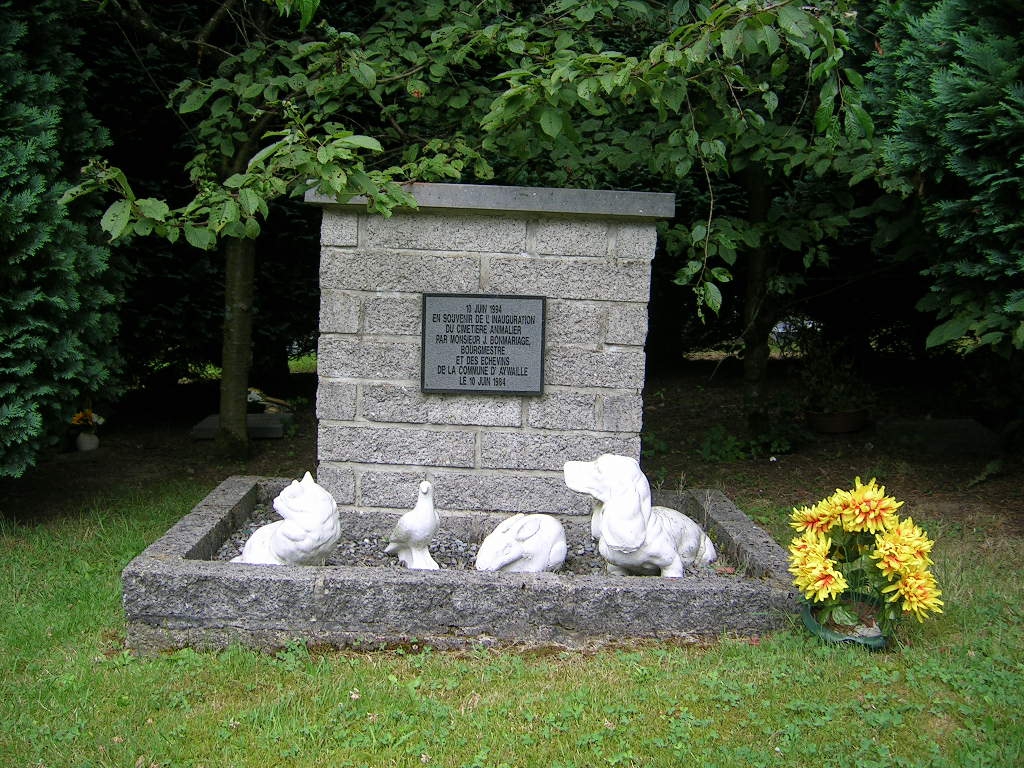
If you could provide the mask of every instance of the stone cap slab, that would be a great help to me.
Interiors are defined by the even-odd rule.
[[[556,216],[593,216],[651,220],[668,219],[675,215],[675,198],[674,194],[613,190],[573,189],[484,185],[426,183],[411,183],[403,186],[415,197],[421,211],[449,210],[453,211],[535,213]],[[312,190],[305,194],[305,202],[316,205],[344,208],[366,207],[366,198],[358,195],[341,204],[330,197]]]

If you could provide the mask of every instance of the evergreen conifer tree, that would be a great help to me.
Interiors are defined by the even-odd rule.
[[[116,332],[112,272],[108,269],[109,250],[95,241],[85,225],[71,217],[59,201],[70,176],[77,175],[85,156],[104,145],[104,133],[83,107],[85,71],[70,49],[77,36],[70,20],[77,4],[72,0],[45,0],[33,3],[0,1],[0,179],[0,246],[5,256],[0,262],[0,476],[20,476],[64,432],[71,414],[110,384],[114,361],[112,340]]]
[[[871,83],[875,94],[874,116],[884,136],[883,157],[892,187],[917,198],[928,234],[934,239],[927,273],[932,279],[931,292],[918,306],[934,313],[941,322],[929,335],[928,346],[936,346],[965,337],[1005,353],[1024,348],[1024,148],[1024,4],[1018,0],[897,0],[886,3]]]

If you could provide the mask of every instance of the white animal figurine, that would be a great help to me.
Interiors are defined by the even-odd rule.
[[[567,551],[565,531],[561,523],[552,516],[543,514],[516,514],[500,523],[481,543],[476,560],[476,569],[482,571],[537,572],[558,570],[564,562]]]
[[[285,565],[323,565],[327,557],[334,549],[340,537],[340,527],[337,506],[331,494],[313,480],[307,471],[301,481],[293,481],[274,500],[272,508],[285,519],[259,527],[248,539],[240,555],[234,558],[232,562]]]
[[[406,513],[397,521],[385,550],[386,554],[396,554],[401,563],[406,567],[412,569],[435,570],[440,568],[428,550],[429,543],[438,530],[440,521],[434,506],[432,484],[425,480],[420,483],[417,502],[412,510]]]
[[[593,461],[571,461],[564,464],[565,482],[570,489],[589,494],[596,499],[591,526],[592,534],[598,541],[599,552],[608,564],[608,572],[622,574],[660,575],[666,577],[682,577],[685,565],[713,563],[717,556],[713,543],[693,520],[673,509],[651,505],[650,486],[637,461],[629,457],[606,454]]]

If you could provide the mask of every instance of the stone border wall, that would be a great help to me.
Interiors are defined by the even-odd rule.
[[[479,644],[553,645],[581,648],[644,638],[707,641],[727,635],[750,636],[786,626],[796,609],[795,593],[786,570],[786,552],[717,490],[697,490],[676,494],[656,494],[655,501],[689,514],[707,529],[726,558],[741,566],[735,575],[719,575],[711,568],[689,569],[682,578],[637,577],[549,573],[517,574],[456,570],[418,571],[399,568],[248,565],[212,560],[222,543],[260,506],[268,505],[289,480],[238,476],[225,480],[165,534],[129,563],[122,574],[128,648],[148,654],[186,646],[203,649],[225,648],[233,643],[268,649],[282,647],[294,640],[338,646],[419,642],[442,648]],[[395,521],[395,514],[342,515],[343,537],[385,536]],[[479,540],[496,523],[481,516],[446,515],[441,526],[466,539]],[[567,535],[588,536],[588,520],[566,516]]]
[[[437,507],[447,511],[474,512],[587,514],[590,500],[566,489],[561,472],[564,461],[614,453],[639,458],[650,267],[656,244],[655,221],[673,216],[674,197],[666,194],[435,184],[416,184],[410,188],[421,208],[385,218],[365,213],[365,204],[338,205],[312,194],[306,201],[323,206],[318,397],[318,480],[344,508],[394,510],[409,508],[415,501],[418,482],[425,477],[434,482]],[[547,298],[544,393],[541,397],[420,393],[421,302],[423,292],[543,296]]]

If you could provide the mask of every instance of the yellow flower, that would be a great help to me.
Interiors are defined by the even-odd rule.
[[[902,597],[903,601],[902,610],[906,613],[913,613],[919,622],[923,621],[927,612],[941,613],[943,602],[937,598],[943,593],[937,588],[935,577],[930,571],[922,570],[904,574],[900,580],[882,589],[882,593],[893,592],[891,596],[887,598],[887,602],[894,602]]]
[[[934,544],[920,528],[908,517],[898,523],[883,534],[876,535],[876,550],[871,554],[871,558],[878,560],[877,566],[887,578],[891,579],[897,575],[923,570],[932,564],[929,554]]]
[[[789,547],[791,564],[789,570],[795,574],[802,569],[808,561],[819,561],[827,558],[831,544],[830,538],[813,530],[808,530],[801,536],[793,539]]]
[[[820,533],[826,533],[839,521],[839,510],[824,500],[811,507],[802,507],[793,509],[790,526],[799,532],[808,531],[814,531]]]
[[[835,570],[833,561],[827,559],[809,558],[798,571],[794,583],[801,591],[807,599],[820,602],[830,598],[835,598],[849,586],[842,574]]]
[[[90,409],[86,409],[75,414],[71,419],[71,425],[88,430],[93,429],[104,423],[104,419],[100,415],[95,413]]]
[[[873,477],[867,484],[863,484],[858,476],[855,480],[855,488],[851,491],[838,490],[828,501],[837,508],[844,529],[852,532],[867,531],[873,533],[888,530],[898,522],[896,511],[903,503],[885,495],[885,487],[876,485],[876,481]]]

